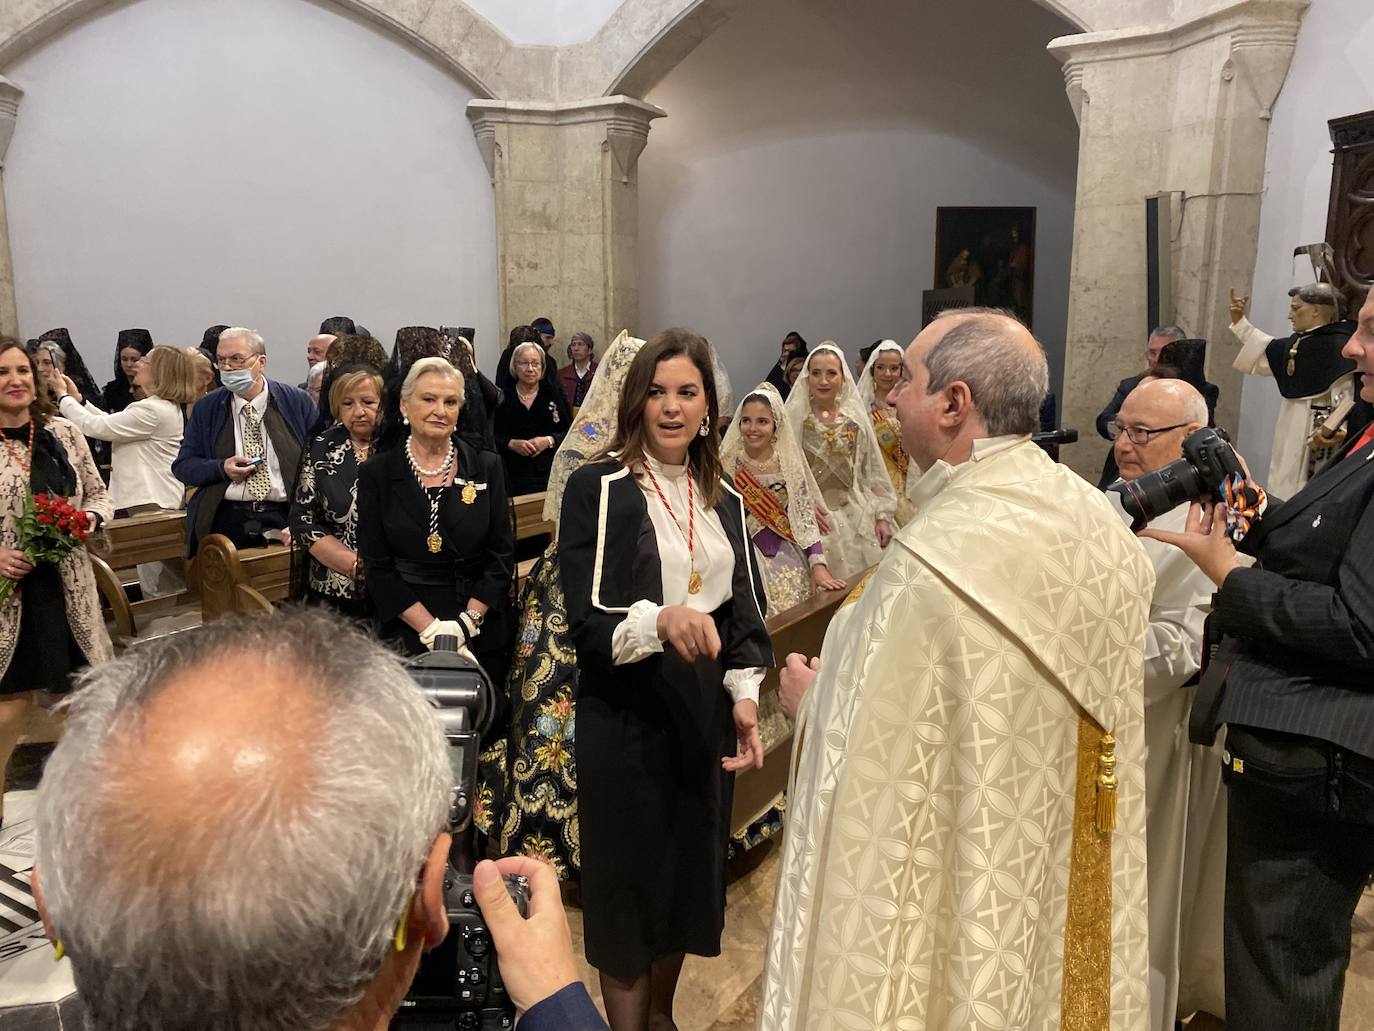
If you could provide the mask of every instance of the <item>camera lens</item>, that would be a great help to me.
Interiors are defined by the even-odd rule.
[[[1138,530],[1155,518],[1186,502],[1204,495],[1210,489],[1198,470],[1185,458],[1135,480],[1118,482],[1109,488],[1120,495],[1123,509],[1133,518],[1133,529]]]

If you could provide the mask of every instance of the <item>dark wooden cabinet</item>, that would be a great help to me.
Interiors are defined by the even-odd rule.
[[[1328,124],[1333,147],[1333,173],[1326,236],[1334,251],[1334,267],[1336,283],[1346,296],[1351,311],[1358,309],[1374,281],[1374,110],[1330,120]]]

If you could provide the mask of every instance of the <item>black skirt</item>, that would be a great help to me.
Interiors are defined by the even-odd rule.
[[[702,659],[691,666],[670,650],[630,666],[640,675],[629,678],[608,675],[610,671],[584,667],[578,682],[575,736],[585,950],[588,961],[598,969],[623,978],[642,974],[655,959],[676,953],[719,956],[725,909],[726,855],[735,776],[721,769],[721,757],[734,752],[732,702],[722,686],[723,670],[718,662]]]
[[[59,567],[50,563],[39,563],[18,585],[21,606],[18,636],[12,658],[0,681],[0,697],[36,691],[60,694],[70,690],[72,674],[86,665],[86,660],[70,631],[62,582]]]

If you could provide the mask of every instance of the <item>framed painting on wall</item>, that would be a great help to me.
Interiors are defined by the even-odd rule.
[[[936,221],[934,283],[935,289],[973,288],[975,305],[1012,309],[1033,330],[1033,304],[1036,207],[938,207]]]

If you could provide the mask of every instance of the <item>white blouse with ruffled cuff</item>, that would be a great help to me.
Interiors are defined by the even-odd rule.
[[[633,474],[645,495],[648,513],[656,536],[662,569],[663,605],[647,600],[636,601],[612,635],[612,660],[616,666],[636,662],[663,651],[664,646],[657,633],[657,618],[664,607],[678,605],[709,614],[732,597],[735,557],[733,548],[716,512],[704,506],[694,483],[692,487],[693,531],[694,547],[689,555],[686,539],[689,531],[687,466],[668,466],[647,457],[657,483],[673,512],[669,514],[648,475],[637,467]],[[725,670],[724,687],[735,703],[747,699],[757,702],[765,670],[761,667]],[[694,595],[687,590],[692,569],[701,576],[701,589]]]

